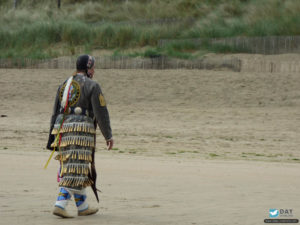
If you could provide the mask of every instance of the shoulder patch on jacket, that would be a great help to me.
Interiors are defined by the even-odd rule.
[[[106,103],[103,95],[101,93],[99,96],[100,105],[103,107],[106,106]]]

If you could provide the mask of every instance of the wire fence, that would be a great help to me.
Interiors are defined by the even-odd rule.
[[[262,59],[264,60],[258,59],[244,59],[242,60],[241,71],[244,72],[257,72],[278,73],[300,73],[300,60],[284,61],[280,61],[276,60],[276,61],[268,59]]]
[[[238,56],[212,59],[207,58],[189,60],[175,59],[162,56],[151,58],[138,57],[134,58],[126,56],[103,56],[101,57],[96,57],[96,68],[99,69],[219,69],[228,69],[234,71],[263,72],[300,72],[300,57],[282,60],[272,60],[267,57],[261,57],[258,59],[249,57],[245,59]],[[273,36],[269,37],[241,38],[242,37],[217,39],[210,39],[209,41],[214,44],[219,44],[248,49],[251,53],[268,54],[291,53],[300,53],[300,36],[284,36],[278,37]],[[76,64],[76,57],[59,57],[61,58],[39,60],[26,58],[16,59],[0,59],[0,68],[19,68],[42,69],[74,69]],[[161,40],[159,44],[162,46],[176,40]],[[189,39],[189,41],[195,41],[200,45],[205,40],[197,39]],[[179,40],[183,42],[187,40]]]
[[[281,72],[300,73],[300,56],[298,60],[274,60],[266,58],[239,58],[239,56],[234,56],[226,58],[219,58],[215,59],[209,58],[190,60],[171,59],[164,57],[160,57],[151,59],[147,58],[132,58],[123,56],[121,57],[96,57],[96,63],[95,65],[96,69],[146,69],[144,70],[155,69],[159,70],[168,69],[193,69],[216,70],[229,70],[239,72],[263,72],[274,73]],[[10,68],[43,69],[75,69],[76,62],[76,58],[72,57],[64,57],[55,59],[47,60],[19,59],[0,59],[0,68]]]
[[[295,53],[300,53],[300,36],[267,36],[265,37],[239,37],[221,38],[199,39],[176,39],[178,40],[164,39],[160,40],[158,44],[161,48],[165,46],[172,43],[191,42],[197,46],[201,47],[201,45],[206,45],[208,44],[212,46],[215,45],[219,45],[228,46],[240,51],[245,52],[259,54],[272,54]]]
[[[95,67],[97,69],[160,69],[158,70],[167,69],[214,69],[227,68],[234,71],[241,71],[241,61],[235,58],[223,60],[217,63],[208,61],[201,59],[190,60],[172,59],[167,57],[145,58],[133,58],[125,56],[121,56],[119,57],[95,57],[96,62]],[[0,68],[11,68],[44,69],[74,69],[76,64],[76,58],[72,57],[64,57],[60,58],[47,60],[21,59],[0,59]]]
[[[188,18],[166,18],[146,19],[140,19],[129,21],[116,21],[104,20],[104,19],[99,21],[87,22],[91,25],[99,26],[100,25],[106,24],[123,25],[174,25],[182,23],[186,23],[190,24],[195,22],[196,20],[197,19],[190,17],[186,17]]]

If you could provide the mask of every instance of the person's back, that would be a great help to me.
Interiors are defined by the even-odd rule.
[[[65,123],[69,120],[73,121],[74,119],[80,120],[75,122],[84,122],[84,120],[96,119],[96,120],[105,139],[108,140],[112,138],[109,115],[107,110],[106,103],[99,84],[81,73],[77,73],[77,74],[73,76],[72,83],[70,86],[69,102],[69,106],[65,115]],[[67,80],[58,88],[57,99],[59,100],[55,103],[54,112],[54,116],[56,119],[55,123],[56,125],[55,130],[57,130],[59,126],[59,121],[61,120],[64,113],[61,104]],[[77,116],[82,115],[84,116]]]

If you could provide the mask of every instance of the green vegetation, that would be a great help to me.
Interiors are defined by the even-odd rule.
[[[160,39],[167,39],[186,40],[194,38],[205,38],[243,36],[290,35],[300,35],[300,1],[290,0],[217,0],[100,0],[89,1],[77,0],[63,0],[61,9],[57,9],[56,0],[19,0],[19,5],[13,10],[13,0],[0,0],[0,58],[50,58],[65,55],[73,55],[98,49],[107,49],[116,50],[115,55],[124,54],[134,57],[138,56],[145,57],[158,57],[164,55],[177,58],[192,59],[207,52],[247,52],[247,49],[236,49],[226,45],[212,45],[207,42],[196,44],[192,41],[178,41],[162,47],[158,46]],[[122,51],[131,48],[143,50],[128,54]]]
[[[165,152],[165,154],[174,155],[176,155],[176,152]]]
[[[179,150],[178,153],[186,153],[188,151],[183,150]]]
[[[216,157],[220,155],[213,153],[209,153],[210,158],[211,157]]]

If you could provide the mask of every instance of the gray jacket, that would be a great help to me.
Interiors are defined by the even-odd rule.
[[[94,119],[95,126],[97,123],[105,139],[108,140],[112,138],[112,134],[109,115],[104,97],[99,84],[87,77],[80,74],[76,74],[72,79],[80,86],[80,90],[71,102],[68,103],[72,104],[69,113],[74,113],[74,109],[78,107],[82,109],[85,114]],[[51,144],[54,140],[55,136],[51,134],[56,120],[58,115],[63,113],[61,105],[61,101],[63,92],[66,82],[59,86],[56,96],[51,119],[50,124],[49,138],[48,140],[47,149],[52,150]]]

